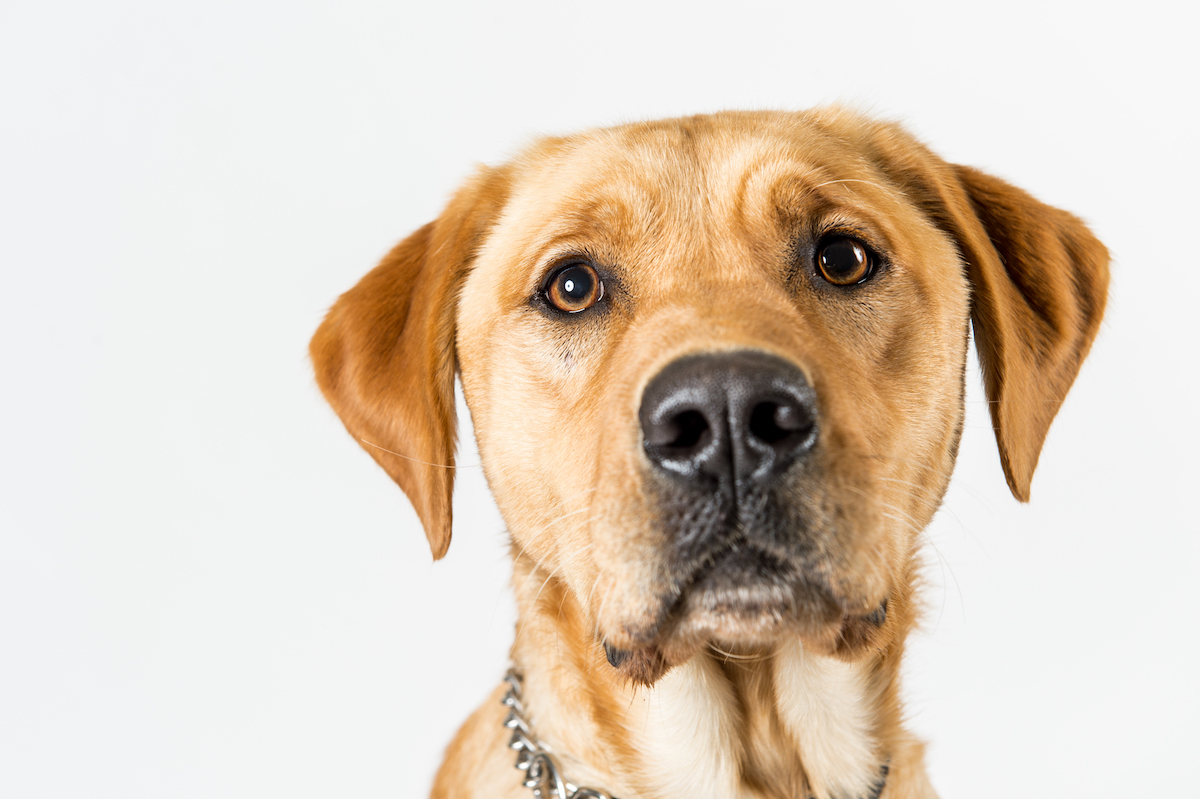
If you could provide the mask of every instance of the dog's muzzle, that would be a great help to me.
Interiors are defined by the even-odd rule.
[[[803,469],[819,444],[816,394],[802,371],[791,362],[762,351],[746,350],[689,356],[670,362],[645,387],[639,413],[645,454],[653,474],[671,584],[667,589],[674,612],[687,612],[687,596],[692,594],[708,613],[756,616],[785,613],[799,602],[825,607],[830,604],[822,585],[812,583],[805,571],[811,547],[792,492],[786,490],[790,474]]]

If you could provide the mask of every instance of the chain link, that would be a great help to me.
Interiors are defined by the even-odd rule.
[[[617,799],[608,793],[595,789],[577,786],[567,781],[563,776],[557,762],[543,743],[535,738],[525,717],[525,711],[521,701],[523,677],[511,667],[505,677],[508,688],[501,703],[510,709],[504,721],[505,727],[513,731],[508,747],[518,752],[515,767],[523,772],[523,785],[530,788],[535,799]]]

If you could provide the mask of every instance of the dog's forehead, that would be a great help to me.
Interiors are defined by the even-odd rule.
[[[570,253],[665,265],[711,256],[715,265],[743,260],[741,254],[770,242],[787,223],[835,210],[853,215],[857,225],[875,225],[886,239],[893,210],[902,209],[898,193],[863,155],[845,140],[798,114],[724,114],[622,126],[537,143],[514,161],[512,195],[481,254],[482,265],[504,265],[514,283],[514,298],[531,290],[554,260]],[[513,266],[524,267],[523,276],[511,273]]]
[[[780,200],[769,193],[785,184],[808,183],[810,189],[848,179],[880,177],[855,147],[799,115],[771,114],[725,114],[653,122],[591,131],[568,138],[547,140],[531,148],[519,160],[517,201],[524,197],[537,197],[542,211],[549,206],[562,211],[624,205],[628,210],[660,214],[720,218],[739,210],[737,206],[764,200]]]

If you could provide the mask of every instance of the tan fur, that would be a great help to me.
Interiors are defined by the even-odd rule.
[[[677,796],[850,798],[867,794],[887,763],[886,799],[932,796],[919,745],[902,727],[898,680],[905,638],[914,625],[917,536],[936,512],[950,477],[962,423],[963,374],[969,320],[973,323],[1004,470],[1014,496],[1025,501],[1046,432],[1095,335],[1107,295],[1107,252],[1077,219],[979,171],[944,163],[896,126],[829,109],[806,113],[730,113],[638,124],[541,141],[502,169],[483,170],[458,193],[440,218],[411,236],[334,306],[312,343],[318,382],[348,428],[414,501],[437,559],[449,544],[454,433],[453,380],[458,368],[490,485],[510,530],[520,622],[511,657],[525,675],[525,702],[536,734],[559,753],[569,778],[627,799]],[[685,586],[671,591],[661,487],[647,466],[637,414],[642,392],[663,367],[686,355],[759,350],[794,364],[817,392],[822,435],[810,469],[789,479],[787,497],[806,513],[814,576],[832,600],[801,603],[798,610],[728,613]],[[501,726],[503,711],[494,696],[469,719],[449,748],[433,792],[435,797],[524,797]],[[824,229],[850,230],[887,257],[887,271],[862,288],[838,293],[806,273],[796,243]],[[585,256],[613,274],[602,309],[567,318],[539,310],[536,300],[549,272],[567,256]],[[746,585],[744,607],[777,607],[768,589]],[[604,643],[629,654],[618,670],[605,660]]]

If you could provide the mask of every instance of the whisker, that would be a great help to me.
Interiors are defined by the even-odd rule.
[[[881,481],[890,482],[909,487],[921,493],[914,493],[909,495],[914,499],[924,504],[928,507],[935,511],[939,509],[942,504],[940,500],[936,501],[920,494],[925,494],[931,497],[936,493],[935,489],[928,487],[909,481],[898,478],[880,476],[877,479]]]
[[[522,584],[518,587],[514,585],[514,593],[519,596],[527,586],[531,579],[536,575],[541,573],[543,564],[550,556],[552,552],[545,552],[539,560],[537,560]]]
[[[584,507],[559,516],[551,520],[530,536],[532,539],[540,536],[555,525],[567,518],[586,512],[591,508]],[[546,553],[537,563],[529,575],[532,576],[540,568],[545,559],[551,553]],[[603,516],[599,514],[583,521],[584,525],[589,524]],[[525,588],[523,584],[520,588]],[[525,578],[528,582],[529,577]]]
[[[884,503],[884,509],[901,514],[906,518],[902,518],[883,512],[884,516],[898,522],[904,523],[917,534],[936,555],[942,574],[943,586],[948,571],[958,593],[961,605],[963,597],[961,585],[950,561],[942,552],[926,529],[920,528],[912,521],[911,517],[901,509],[893,506],[889,503]],[[946,595],[944,591],[938,617],[934,625],[934,631],[938,628],[946,610]]]
[[[530,619],[538,614],[531,612],[527,614],[520,614],[520,622],[513,640],[519,640],[524,630]],[[546,578],[534,598],[533,603],[536,605],[537,600],[540,596],[541,592],[558,571],[554,569],[547,574]]]
[[[599,621],[603,614],[604,609],[615,585],[616,584],[611,582],[602,600],[595,618],[594,633],[594,637],[599,637],[600,630],[599,627]],[[599,575],[597,575],[597,580],[599,579]]]
[[[959,597],[960,606],[963,610],[965,622],[965,605],[961,585],[950,561],[941,551],[930,535],[923,534],[924,539],[937,555],[942,577],[943,589],[948,571]],[[947,601],[947,592],[943,590],[941,606],[938,618],[934,625],[934,630],[937,630],[945,613]]]
[[[545,561],[554,553],[546,552],[535,564],[519,587],[514,586],[514,592],[519,596],[524,592],[529,583],[534,577],[542,572]],[[541,594],[550,581],[558,574],[564,564],[560,564],[554,568],[550,570],[532,600],[532,605],[536,606]],[[587,510],[587,508],[577,510],[559,517],[543,527],[539,534],[565,518]],[[588,524],[605,516],[601,514],[597,514],[586,520],[583,524]],[[517,631],[517,637],[519,638],[527,621],[523,619]],[[561,619],[562,602],[560,603],[559,614]],[[565,602],[566,594],[564,593],[563,602]],[[535,614],[529,613],[530,618]]]
[[[951,481],[950,486],[963,489],[965,491],[992,515],[996,516],[995,511],[969,483],[960,477]],[[869,453],[862,456],[883,463],[889,463],[913,465],[922,468],[927,468],[927,465],[913,459]]]
[[[380,450],[397,457],[417,463],[432,467],[448,469],[469,468],[478,468],[481,464],[452,465],[433,463],[408,456],[390,450],[366,440],[360,437],[360,442],[369,446]]]
[[[945,494],[936,501],[919,496],[913,496],[917,500],[922,502],[936,512],[944,511],[952,516],[964,530],[966,528],[961,519],[946,500]],[[893,477],[880,476],[876,478],[881,481],[890,482],[910,487],[931,497],[936,495],[936,488],[925,486],[909,481]]]
[[[601,574],[597,571],[591,583],[591,586],[585,599],[585,606],[590,607],[593,596]]]
[[[905,510],[889,502],[881,501],[880,508],[882,516],[899,524],[913,533],[933,550],[937,557],[939,566],[942,572],[942,581],[944,585],[947,571],[948,571],[962,602],[962,589],[952,565],[947,557],[941,551],[925,527],[921,525]],[[934,629],[938,627],[945,613],[946,607],[946,595],[943,591],[941,607]],[[865,497],[871,496],[864,490],[854,486],[845,486],[849,490]],[[896,480],[902,483],[906,481]]]
[[[811,188],[815,189],[820,188],[828,185],[850,183],[861,183],[869,185],[882,190],[882,188],[878,182],[862,179],[850,179],[836,179],[827,181],[816,185]]]
[[[750,655],[741,655],[723,650],[714,643],[710,642],[708,646],[711,650],[724,657],[727,663],[730,660],[748,662],[760,662],[769,658],[765,653],[758,653]]]
[[[881,507],[888,510],[892,510],[903,515],[904,519],[896,519],[899,521],[904,521],[911,530],[919,532],[923,529],[919,523],[908,513],[902,509],[882,500],[879,496],[871,493],[859,487],[852,485],[846,485],[844,488],[863,497],[873,500],[877,500],[881,502]]]

